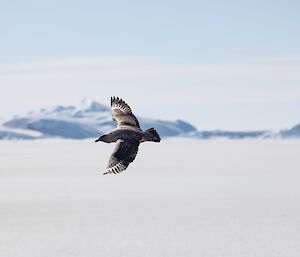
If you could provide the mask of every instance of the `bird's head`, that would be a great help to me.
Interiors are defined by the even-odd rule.
[[[111,142],[110,137],[110,135],[108,134],[103,134],[105,135],[101,135],[95,142],[100,142],[100,141],[104,142],[109,143]]]
[[[94,142],[101,142],[99,141],[105,142],[104,139],[105,141],[105,136],[107,135],[102,135]]]

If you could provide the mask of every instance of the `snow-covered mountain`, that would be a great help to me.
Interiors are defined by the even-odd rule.
[[[0,139],[31,139],[50,138],[54,137],[75,139],[96,138],[101,134],[115,128],[115,124],[112,120],[111,115],[111,111],[109,107],[89,99],[85,99],[77,106],[65,106],[61,105],[45,108],[30,112],[24,115],[16,116],[0,125]],[[300,138],[300,124],[290,129],[282,130],[278,132],[268,131],[228,131],[224,130],[198,131],[194,126],[187,122],[181,120],[169,121],[136,117],[139,119],[142,129],[146,129],[154,126],[162,137],[169,137],[180,136],[197,138],[201,139],[222,138],[236,139],[253,138]]]
[[[300,138],[300,124],[295,126],[290,129],[278,131],[265,130],[249,131],[231,131],[221,130],[205,131],[201,131],[195,132],[198,138],[204,139],[217,138],[241,139],[250,138],[283,138],[281,139],[290,138]]]
[[[274,135],[270,132],[272,131],[233,131],[217,130],[213,130],[211,131],[202,131],[196,132],[197,138],[205,139],[220,138],[238,139],[253,138],[267,138],[272,136]]]
[[[8,130],[0,130],[0,140],[4,140],[5,138],[5,140],[20,139],[27,139],[27,140],[31,139],[35,139],[36,137],[28,135],[25,133],[19,133]]]
[[[48,108],[43,108],[39,110],[30,112],[24,115],[18,116],[3,123],[3,126],[6,131],[1,138],[12,138],[31,139],[32,136],[26,134],[18,133],[11,131],[16,129],[24,131],[33,131],[41,133],[34,138],[56,137],[77,139],[94,138],[114,128],[116,124],[112,121],[110,108],[106,106],[89,99],[86,99],[81,102],[79,106],[63,106],[61,105]],[[182,120],[172,121],[168,121],[149,119],[138,117],[142,128],[144,129],[152,127],[155,127],[162,137],[185,135],[185,134],[198,131],[194,126]]]
[[[288,138],[292,137],[297,138],[295,137],[300,137],[300,124],[299,124],[295,126],[290,129],[286,130],[284,130],[280,131],[281,136],[284,138]]]

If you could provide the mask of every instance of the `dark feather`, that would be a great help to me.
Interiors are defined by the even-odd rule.
[[[131,162],[133,162],[136,156],[138,151],[139,143],[138,141],[129,141],[117,140],[116,145],[112,154],[111,154],[109,162],[107,167],[104,173],[102,174],[119,173],[123,171],[128,167]]]

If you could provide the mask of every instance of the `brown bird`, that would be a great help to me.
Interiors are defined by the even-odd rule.
[[[128,104],[119,97],[112,97],[111,102],[112,118],[117,124],[117,128],[99,137],[95,142],[99,142],[100,141],[108,143],[117,142],[113,152],[110,157],[108,165],[103,175],[110,174],[115,174],[124,171],[135,158],[137,154],[140,143],[148,141],[159,142],[161,141],[160,137],[156,130],[153,128],[148,129],[145,131],[142,130],[137,119],[132,112],[132,111]]]

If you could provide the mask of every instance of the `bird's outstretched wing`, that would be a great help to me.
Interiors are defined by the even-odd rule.
[[[116,145],[113,152],[110,157],[108,165],[103,175],[114,173],[114,174],[119,173],[125,170],[129,165],[134,160],[136,156],[138,151],[139,143],[138,141],[129,141],[117,140]]]
[[[137,119],[133,114],[131,109],[127,103],[120,98],[118,97],[112,97],[111,100],[111,104],[112,116],[113,120],[117,122],[117,125],[118,127],[123,126],[132,126],[140,128],[140,127],[139,123]]]

